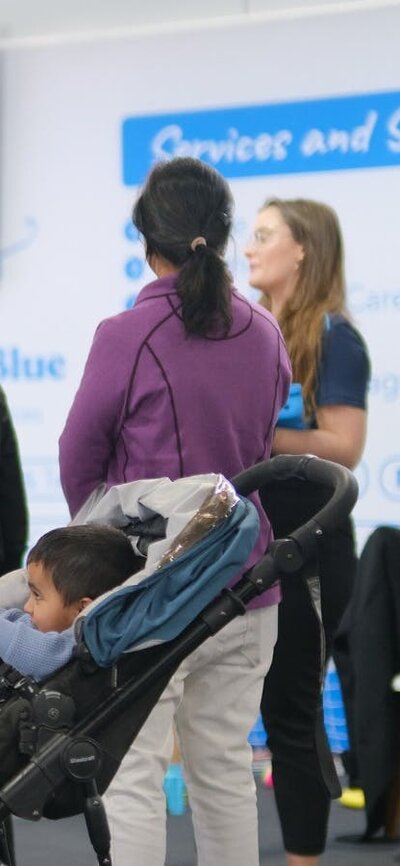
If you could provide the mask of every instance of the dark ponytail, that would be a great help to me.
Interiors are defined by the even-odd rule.
[[[227,334],[231,323],[231,278],[223,257],[232,224],[233,200],[227,183],[216,170],[197,159],[177,157],[167,162],[158,163],[151,172],[133,210],[133,222],[144,238],[148,261],[154,253],[165,259],[179,269],[176,286],[182,305],[182,315],[186,333],[193,335],[205,336],[220,327]]]

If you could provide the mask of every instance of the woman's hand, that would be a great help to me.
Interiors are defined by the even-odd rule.
[[[355,407],[339,405],[340,406],[325,406],[317,409],[316,417],[318,429],[297,430],[277,427],[274,434],[272,454],[312,454],[321,458],[331,460],[345,466],[350,469],[354,469],[361,458],[365,443],[367,426],[367,414],[365,410]]]

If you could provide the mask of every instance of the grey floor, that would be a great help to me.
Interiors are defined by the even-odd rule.
[[[35,824],[14,818],[16,844],[17,866],[91,866],[95,866],[96,860],[89,843],[83,818],[79,817],[56,822],[43,820]],[[338,837],[352,835],[358,836],[364,829],[363,813],[345,809],[333,802],[327,850],[321,859],[321,866],[400,866],[400,843],[385,844],[381,841],[366,845],[341,841]],[[258,783],[258,794],[260,825],[260,838],[261,866],[284,866],[281,838],[275,809],[273,793]],[[196,860],[190,817],[187,812],[182,816],[168,818],[168,847],[167,866],[195,866]]]

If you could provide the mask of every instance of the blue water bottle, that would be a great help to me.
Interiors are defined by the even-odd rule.
[[[176,816],[184,814],[186,810],[186,788],[181,763],[173,763],[169,765],[166,773],[163,786],[167,803],[167,809],[170,814]]]

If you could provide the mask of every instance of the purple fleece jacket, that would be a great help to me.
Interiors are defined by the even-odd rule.
[[[270,455],[273,432],[277,416],[287,398],[291,375],[290,363],[277,322],[267,311],[232,290],[232,327],[227,337],[200,338],[186,335],[180,312],[180,301],[175,288],[175,275],[153,281],[143,288],[133,309],[103,321],[97,329],[80,384],[60,439],[60,468],[62,485],[72,516],[97,486],[104,482],[109,486],[143,478],[178,477],[212,472],[221,473],[228,478]],[[257,501],[261,519],[260,538],[247,565],[254,563],[263,553],[271,537],[271,527]],[[273,603],[279,598],[279,589],[273,589],[251,605],[255,607]]]

